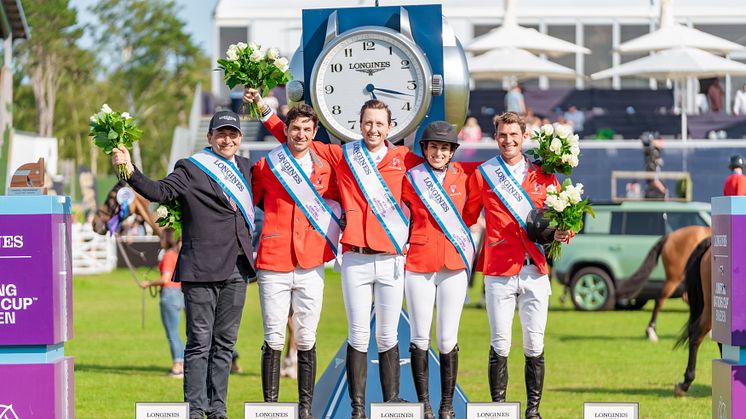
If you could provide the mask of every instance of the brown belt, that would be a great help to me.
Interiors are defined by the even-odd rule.
[[[357,253],[369,255],[380,254],[386,253],[388,252],[376,250],[366,247],[350,246],[350,250]]]

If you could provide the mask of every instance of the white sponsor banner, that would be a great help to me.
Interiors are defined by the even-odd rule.
[[[136,403],[136,419],[189,419],[189,403]]]
[[[520,403],[516,402],[508,402],[504,403],[468,403],[466,419],[520,419]]]
[[[245,419],[296,419],[298,416],[298,403],[279,403],[275,402],[271,403],[247,403],[244,404],[244,415]]]
[[[639,415],[639,403],[635,402],[615,403],[617,402],[586,402],[584,405],[584,419],[638,419]]]
[[[390,402],[386,403],[370,403],[371,413],[371,419],[422,419],[424,416],[424,407],[422,403],[397,403]]]

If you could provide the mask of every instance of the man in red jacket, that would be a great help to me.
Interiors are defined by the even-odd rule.
[[[729,168],[732,172],[725,181],[723,189],[723,194],[726,196],[731,196],[746,195],[746,177],[743,173],[744,160],[741,155],[733,155],[730,159]]]
[[[403,180],[408,169],[421,163],[423,159],[402,146],[395,146],[386,139],[392,127],[391,112],[383,102],[372,100],[364,103],[360,113],[361,140],[353,141],[342,146],[314,141],[310,146],[320,157],[330,163],[337,178],[346,225],[341,241],[344,253],[341,268],[342,286],[348,324],[346,368],[353,419],[366,419],[365,391],[367,376],[367,354],[370,335],[370,311],[375,295],[376,337],[382,395],[385,402],[399,400],[400,362],[397,331],[404,290],[404,250],[409,234],[409,224],[400,206]],[[262,111],[264,126],[282,143],[286,142],[284,124],[262,101],[256,90],[247,88],[244,94],[244,101],[255,101]]]
[[[278,402],[280,375],[280,357],[284,344],[288,312],[292,306],[298,355],[299,419],[313,418],[311,411],[316,369],[316,331],[321,314],[324,285],[324,263],[333,259],[336,255],[339,236],[339,196],[331,165],[310,147],[318,128],[318,118],[310,106],[303,104],[289,110],[285,130],[287,142],[272,150],[254,166],[252,173],[252,190],[255,204],[263,207],[265,218],[259,243],[256,264],[261,308],[264,327],[264,341],[261,367],[264,402]]]
[[[497,117],[495,137],[501,154],[483,163],[470,179],[468,188],[469,194],[464,212],[464,220],[469,226],[475,222],[484,207],[486,223],[483,270],[488,314],[491,331],[491,345],[489,357],[489,382],[492,401],[505,402],[508,375],[507,360],[510,348],[512,320],[517,303],[522,326],[527,398],[526,419],[540,419],[539,408],[543,387],[544,369],[544,350],[543,341],[547,318],[549,297],[551,291],[546,258],[540,245],[530,240],[526,231],[526,220],[532,208],[544,206],[547,186],[553,185],[559,189],[559,185],[554,175],[545,174],[522,154],[522,145],[529,136],[524,119],[514,112],[507,112]],[[570,237],[568,232],[556,230],[554,240],[565,241]]]

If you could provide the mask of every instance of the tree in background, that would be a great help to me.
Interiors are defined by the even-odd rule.
[[[141,146],[143,171],[154,176],[164,173],[168,162],[171,139],[176,126],[186,124],[195,86],[199,82],[208,87],[210,62],[193,41],[185,29],[185,23],[178,18],[175,2],[168,0],[103,0],[91,9],[100,22],[92,30],[96,43],[97,58],[102,65],[103,76],[108,80],[109,90],[106,95],[112,108],[127,110],[137,118],[138,124],[145,132]]]
[[[36,123],[33,130],[43,136],[55,136],[55,112],[58,93],[61,85],[69,75],[77,72],[81,66],[80,57],[81,51],[76,43],[83,34],[83,29],[77,25],[77,13],[69,4],[69,0],[24,0],[24,6],[26,18],[32,33],[31,38],[20,44],[17,53],[17,61],[23,74],[28,76],[34,99]]]
[[[106,156],[101,153],[90,154],[91,144],[88,135],[88,118],[106,102],[116,109],[127,110],[138,118],[138,125],[146,131],[142,145],[142,168],[153,177],[166,172],[172,135],[177,124],[186,125],[194,89],[198,81],[209,90],[209,61],[192,40],[178,16],[175,2],[162,0],[103,0],[91,9],[98,21],[87,26],[96,44],[87,50],[78,45],[85,29],[77,22],[78,14],[68,0],[24,0],[24,8],[32,34],[31,39],[18,45],[14,84],[14,124],[16,129],[59,138],[59,158],[76,159],[76,165],[85,164],[101,168],[100,173],[111,173]]]

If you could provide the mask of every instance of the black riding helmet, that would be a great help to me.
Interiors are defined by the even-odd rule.
[[[744,165],[744,158],[740,155],[738,154],[730,156],[730,160],[729,169],[739,168],[743,169]]]
[[[544,217],[547,208],[535,208],[530,211],[526,221],[526,231],[529,239],[541,245],[550,244],[554,239],[554,233],[556,229],[550,227],[550,221]]]
[[[420,139],[420,145],[423,152],[426,149],[428,141],[436,141],[448,143],[452,144],[452,151],[455,152],[459,145],[458,136],[451,124],[445,121],[434,121],[426,126]]]

